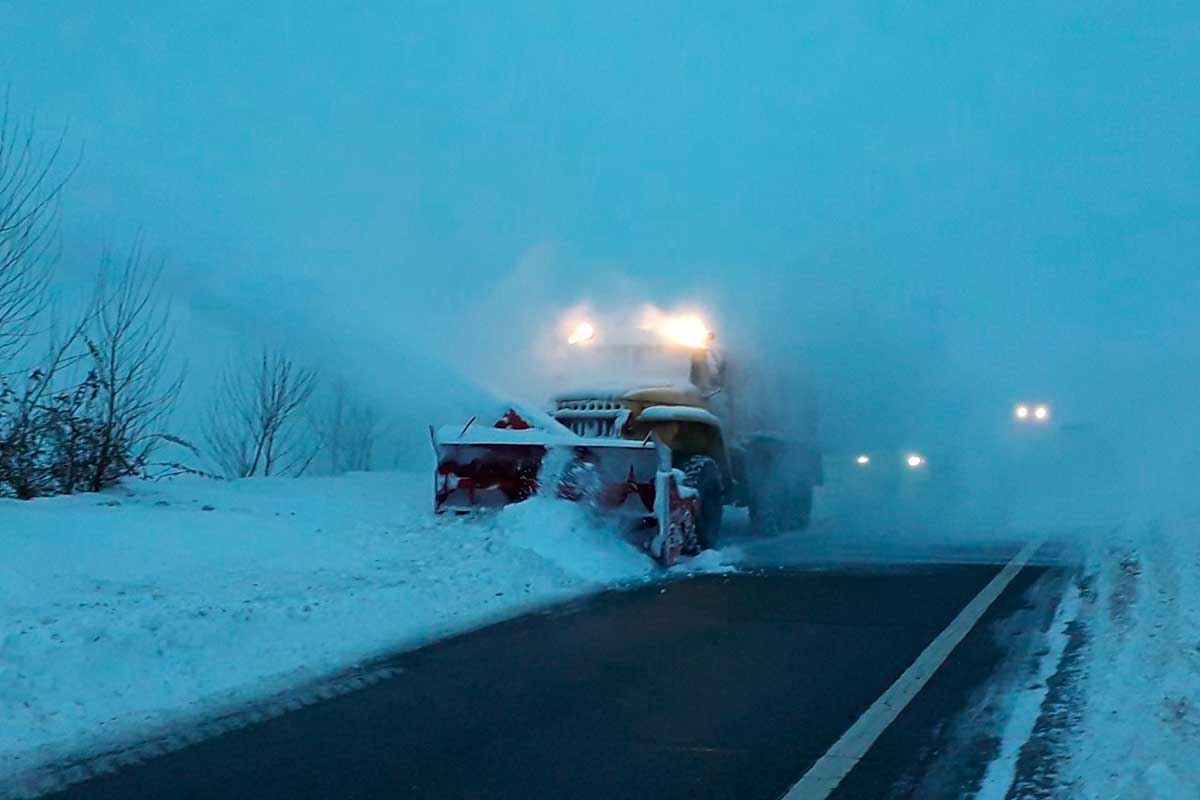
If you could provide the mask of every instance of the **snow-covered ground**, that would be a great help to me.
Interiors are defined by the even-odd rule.
[[[533,607],[621,583],[662,577],[647,556],[592,524],[579,506],[536,498],[483,519],[435,518],[430,511],[429,480],[426,474],[376,473],[327,478],[218,482],[186,477],[158,483],[136,482],[106,493],[0,505],[0,782],[49,761],[127,741],[179,721],[203,717],[257,697],[307,684],[381,652],[418,644]],[[722,569],[720,556],[709,552],[695,566]]]
[[[1090,532],[1085,563],[1063,586],[1036,652],[1018,656],[1027,671],[1016,685],[985,695],[1002,722],[995,732],[998,750],[974,796],[977,800],[1060,797],[1085,800],[1194,800],[1200,796],[1200,517],[1162,516],[1134,519]]]
[[[1080,618],[1085,636],[1079,680],[1081,707],[1076,712],[1069,755],[1062,770],[1064,786],[1071,797],[1098,800],[1110,798],[1189,800],[1200,797],[1200,516],[1131,523],[1102,539],[1093,550]]]
[[[324,680],[372,657],[617,584],[662,579],[650,559],[597,524],[579,506],[537,498],[481,518],[436,518],[431,512],[426,474],[374,473],[327,478],[217,482],[193,478],[131,483],[108,493],[28,502],[0,501],[0,786],[47,763],[121,745]],[[1200,590],[1200,516],[1131,523],[1098,539],[1083,579],[1060,605],[1028,689],[1013,696],[1001,748],[980,796],[1010,796],[1019,756],[1045,709],[1048,676],[1060,668],[1072,672],[1071,723],[1064,736],[1057,783],[1071,798],[1200,798]],[[757,542],[746,535],[744,514],[729,513],[730,547],[703,554],[675,571],[726,571],[732,564],[986,559],[1003,550],[1004,541],[972,537],[952,548],[919,537],[841,541],[822,496],[812,531]],[[1072,656],[1067,644],[1081,631],[1083,644]]]

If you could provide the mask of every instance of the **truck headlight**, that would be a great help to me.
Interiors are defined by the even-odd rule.
[[[588,343],[595,337],[596,333],[595,327],[589,322],[585,321],[576,325],[568,337],[568,343],[572,345],[580,345]]]
[[[679,315],[665,318],[661,321],[659,329],[662,336],[672,343],[680,346],[697,349],[701,349],[708,346],[713,337],[711,332],[700,318],[694,315]]]

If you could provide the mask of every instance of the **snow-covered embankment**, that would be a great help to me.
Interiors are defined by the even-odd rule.
[[[1062,772],[1070,796],[1082,798],[1158,798],[1166,800],[1200,798],[1200,517],[1131,522],[1095,546],[1090,567],[1091,585],[1081,617],[1086,637],[1080,681],[1082,707],[1078,709],[1069,756]]]

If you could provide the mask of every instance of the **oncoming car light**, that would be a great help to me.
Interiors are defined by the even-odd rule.
[[[871,460],[869,455],[864,454],[860,454],[855,458],[856,463],[861,466],[866,466],[870,464]]]
[[[1025,423],[1044,423],[1048,421],[1051,415],[1050,407],[1046,404],[1037,404],[1021,403],[1014,407],[1013,416],[1018,422]]]
[[[907,456],[905,460],[906,465],[911,469],[917,469],[923,467],[926,463],[925,457],[916,453],[912,453]]]

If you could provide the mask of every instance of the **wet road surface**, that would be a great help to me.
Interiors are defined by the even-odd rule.
[[[294,711],[73,786],[54,796],[68,798],[562,798],[778,798],[840,737],[1000,569],[1000,564],[965,564],[792,569],[723,576],[707,575],[602,595],[544,613],[512,620],[387,659],[400,672],[367,688]],[[925,689],[849,775],[834,797],[957,796],[985,766],[987,752],[964,750],[960,770],[932,769],[948,725],[1007,655],[992,629],[1029,603],[1046,566],[1024,568]]]

